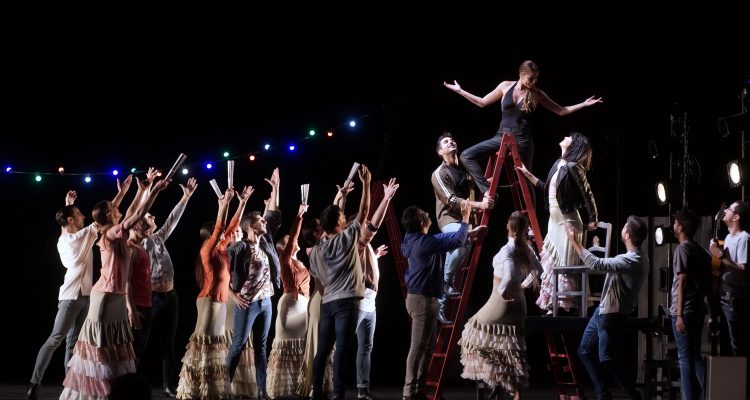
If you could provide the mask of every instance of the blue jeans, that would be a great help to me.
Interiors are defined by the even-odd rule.
[[[234,306],[234,329],[231,346],[226,360],[230,378],[233,379],[240,357],[243,348],[252,330],[253,337],[254,357],[257,387],[260,390],[266,391],[266,384],[267,354],[266,350],[268,334],[271,325],[272,315],[272,304],[270,298],[266,298],[249,303],[248,309],[241,309],[236,303]]]
[[[677,331],[676,324],[677,316],[672,316],[672,327],[678,351],[678,355],[681,379],[681,399],[692,399],[694,393],[704,393],[705,369],[705,363],[701,353],[701,338],[704,319],[703,313],[692,314],[683,314],[683,320],[686,330],[681,333]],[[693,385],[693,378],[696,378],[698,386]]]
[[[471,241],[467,238],[465,242],[462,246],[451,251],[447,252],[446,256],[444,272],[444,281],[452,285],[456,272],[468,255],[471,249]],[[442,227],[441,231],[444,233],[450,233],[458,231],[461,227],[461,223],[449,223]]]
[[[174,345],[178,322],[179,303],[177,293],[173,290],[166,292],[153,292],[152,297],[152,315],[153,321],[152,332],[152,336],[158,338],[160,344],[162,359],[162,373],[163,385],[172,388],[176,379],[174,370],[175,362],[175,354]]]
[[[345,384],[343,380],[345,375],[345,362],[347,357],[346,352],[349,348],[355,332],[358,313],[358,301],[354,298],[345,298],[323,303],[321,307],[321,315],[318,327],[318,347],[313,363],[313,394],[312,398],[316,400],[324,398],[323,383],[327,360],[335,342],[336,347],[333,360],[333,391],[331,395],[341,399],[345,399]]]
[[[587,325],[582,336],[580,345],[578,349],[578,354],[590,377],[599,398],[607,398],[610,394],[604,383],[604,371],[606,370],[624,391],[633,399],[641,399],[640,394],[636,391],[634,378],[627,374],[620,359],[618,357],[618,348],[621,343],[621,337],[627,330],[627,316],[617,313],[600,315],[600,310],[597,308]]]
[[[356,332],[357,336],[358,347],[356,360],[357,374],[357,388],[369,388],[370,382],[371,352],[372,352],[376,322],[376,312],[367,312],[359,310],[358,313],[357,328]]]
[[[73,354],[80,330],[87,316],[89,305],[89,296],[80,296],[75,300],[60,300],[58,303],[58,310],[55,319],[52,332],[39,351],[30,383],[36,384],[40,384],[47,368],[55,351],[62,342],[63,337],[66,341],[65,364],[65,371],[67,376],[68,368],[68,364]]]

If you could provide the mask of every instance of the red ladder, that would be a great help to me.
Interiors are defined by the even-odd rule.
[[[456,286],[461,292],[460,296],[450,298],[446,307],[447,317],[453,320],[452,324],[440,325],[436,345],[429,367],[427,378],[427,387],[433,389],[432,400],[441,398],[447,361],[454,352],[465,321],[465,315],[477,266],[482,249],[483,237],[480,237],[472,246],[471,254],[459,270],[455,282]],[[505,134],[502,139],[498,151],[489,159],[485,173],[486,178],[492,178],[489,190],[489,196],[494,197],[497,190],[501,168],[505,169],[515,208],[528,216],[538,250],[542,249],[542,240],[536,214],[528,185],[524,177],[514,168],[522,165],[517,145],[514,136]],[[391,253],[395,258],[397,271],[404,295],[406,298],[406,289],[404,273],[408,266],[407,261],[400,253],[402,237],[399,224],[390,204],[386,217],[388,232],[391,244]],[[481,225],[489,225],[491,212],[483,212],[481,216]],[[373,192],[382,189],[380,184]],[[524,204],[531,204],[531,207],[525,208]]]
[[[401,245],[403,238],[399,224],[399,219],[394,210],[392,201],[387,208],[384,218],[384,222],[388,233],[390,253],[393,257],[397,275],[399,278],[403,296],[405,299],[407,294],[407,289],[404,276],[408,265],[408,261],[401,252]],[[371,201],[371,210],[379,204],[383,197],[384,193],[383,185],[389,183],[384,180],[378,180],[372,188]]]

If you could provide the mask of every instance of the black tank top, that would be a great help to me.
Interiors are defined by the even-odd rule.
[[[513,98],[513,93],[517,84],[517,80],[507,92],[506,92],[501,100],[501,120],[498,134],[504,130],[510,130],[517,133],[521,131],[529,132],[530,128],[528,119],[529,115],[526,111],[522,110],[523,100],[519,103],[514,103]]]

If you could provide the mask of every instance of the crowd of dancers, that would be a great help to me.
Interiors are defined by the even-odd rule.
[[[332,202],[315,218],[305,218],[309,205],[299,203],[288,235],[281,235],[280,174],[277,168],[266,181],[271,190],[263,211],[244,212],[254,187],[229,188],[218,198],[216,219],[200,227],[201,245],[194,272],[200,291],[196,299],[197,319],[183,356],[181,371],[176,372],[175,340],[179,303],[174,286],[175,269],[165,243],[179,222],[198,183],[192,177],[181,188],[184,194],[159,229],[148,209],[170,182],[158,179],[154,168],[142,179],[134,178],[138,189],[124,216],[118,208],[133,182],[132,176],[119,183],[115,199],[95,204],[90,225],[75,203],[76,192],[67,192],[66,203],[55,216],[62,229],[57,248],[66,271],[52,333],[38,353],[27,397],[34,400],[54,351],[66,341],[65,378],[60,399],[114,399],[121,377],[136,373],[149,340],[159,340],[164,395],[184,399],[221,399],[243,396],[261,400],[288,397],[344,399],[347,352],[357,340],[357,398],[370,400],[370,361],[376,323],[379,277],[378,258],[388,253],[384,245],[374,249],[371,243],[399,186],[393,178],[383,185],[384,197],[371,214],[371,174],[365,165],[357,170],[362,193],[356,213],[346,218],[346,200],[356,185],[349,181],[337,189]],[[561,107],[535,85],[540,71],[533,61],[523,62],[516,81],[504,81],[483,98],[462,90],[457,82],[445,86],[480,107],[499,101],[503,112],[498,134],[459,153],[456,141],[449,132],[437,137],[436,151],[441,163],[431,176],[436,202],[435,217],[440,233],[432,234],[430,213],[412,205],[403,210],[400,220],[406,232],[400,250],[408,260],[406,310],[411,319],[411,338],[403,389],[403,400],[426,400],[427,373],[440,323],[451,323],[445,312],[448,299],[461,293],[454,283],[456,272],[469,254],[473,240],[488,228],[470,224],[473,210],[489,211],[495,205],[479,161],[496,151],[503,135],[514,135],[523,163],[517,170],[542,197],[550,214],[543,248],[534,250],[528,241],[529,220],[517,210],[506,219],[507,242],[492,259],[493,287],[486,304],[466,321],[460,340],[462,377],[491,385],[493,398],[508,395],[518,399],[530,383],[524,324],[527,313],[526,293],[539,293],[536,303],[543,313],[552,309],[553,267],[582,264],[606,274],[600,301],[583,334],[578,353],[600,399],[612,398],[603,377],[608,373],[630,398],[640,399],[633,374],[622,367],[623,333],[648,274],[649,262],[641,247],[649,230],[642,219],[629,215],[620,234],[627,253],[600,259],[581,246],[583,231],[594,229],[598,221],[597,205],[587,178],[593,152],[587,137],[574,131],[559,143],[561,153],[543,181],[532,173],[534,147],[530,119],[538,105],[562,116],[602,102],[593,96],[573,106]],[[691,210],[682,210],[674,216],[674,230],[680,242],[675,251],[672,314],[681,370],[683,399],[704,391],[704,364],[699,349],[707,303],[712,328],[722,314],[734,355],[747,355],[750,279],[746,277],[748,204],[735,201],[722,216],[729,232],[722,248],[713,241],[709,253],[693,240],[698,220]],[[101,253],[100,279],[92,283],[94,244]],[[574,290],[578,282],[563,275],[559,290]],[[578,305],[563,297],[558,306],[570,312]],[[711,286],[711,254],[717,259],[715,286]],[[228,218],[233,198],[239,200],[232,218]],[[283,292],[276,303],[275,322],[272,298],[279,291]],[[272,324],[275,335],[269,351],[268,340]],[[299,259],[303,243],[307,254]]]

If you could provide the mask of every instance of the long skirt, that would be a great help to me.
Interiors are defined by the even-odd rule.
[[[492,386],[501,386],[505,391],[513,393],[528,387],[529,367],[527,360],[524,327],[524,320],[526,316],[526,302],[520,285],[512,289],[513,301],[503,301],[497,289],[499,283],[497,279],[492,294],[485,305],[467,321],[458,344],[461,348],[461,363],[465,366],[461,375],[465,379],[480,380]],[[506,291],[511,294],[510,286]]]
[[[556,198],[552,197],[548,199],[550,215],[548,225],[548,231],[543,244],[543,248],[540,254],[544,271],[541,277],[541,285],[540,294],[536,304],[543,310],[552,310],[553,275],[553,268],[559,266],[572,266],[581,264],[580,258],[568,238],[566,231],[566,223],[570,223],[575,227],[577,232],[576,239],[580,242],[583,237],[583,228],[581,219],[578,211],[562,214]],[[575,291],[578,286],[576,277],[562,274],[558,278],[558,291]],[[558,306],[569,311],[580,306],[578,301],[558,297]]]
[[[267,387],[268,395],[272,398],[294,395],[297,388],[299,375],[303,362],[307,329],[307,313],[309,298],[300,294],[295,301],[293,294],[284,293],[280,298],[277,307],[278,312],[275,324],[275,334],[269,359],[267,373],[268,378]]]
[[[59,399],[106,399],[111,392],[111,381],[115,378],[136,371],[135,356],[132,345],[133,338],[128,321],[125,295],[92,291],[87,318],[83,324],[71,359],[68,364],[69,369],[63,383],[65,387]]]
[[[179,377],[177,392],[177,399],[196,399],[219,400],[227,397],[229,381],[226,360],[228,349],[228,340],[225,329],[226,311],[226,303],[214,301],[208,297],[201,297],[196,300],[197,312],[197,320],[195,330],[189,339],[186,352],[182,360],[183,364]]]

